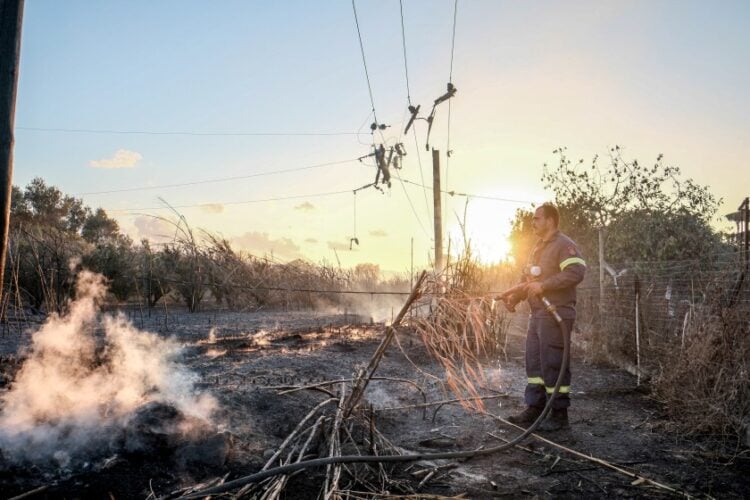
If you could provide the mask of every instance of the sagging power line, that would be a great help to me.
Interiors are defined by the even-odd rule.
[[[263,137],[272,136],[357,136],[357,132],[259,132],[251,132],[237,131],[233,132],[203,131],[160,131],[138,130],[99,129],[77,128],[53,128],[31,127],[15,127],[16,130],[39,132],[56,133],[96,134],[109,135],[144,135],[167,136],[224,136],[228,137],[257,136]]]
[[[383,192],[382,185],[384,184],[391,188],[391,175],[390,168],[393,164],[395,169],[399,169],[403,158],[406,154],[405,148],[400,139],[400,134],[396,145],[391,147],[388,151],[388,158],[386,158],[385,138],[383,132],[387,126],[378,122],[371,82],[367,66],[363,40],[358,18],[355,0],[352,0],[352,6],[365,75],[372,109],[373,121],[370,128],[373,138],[372,144],[373,152],[361,158],[375,156],[377,169],[375,182],[365,185],[355,190],[355,196],[357,191],[367,188],[373,187]],[[404,192],[406,196],[411,210],[420,227],[424,231],[424,225],[415,209],[407,191],[404,186]],[[375,136],[376,131],[380,133],[382,143],[376,145]]]
[[[151,210],[169,210],[187,208],[193,208],[206,207],[214,205],[234,205],[258,203],[308,198],[331,196],[351,193],[353,190],[343,190],[341,191],[336,191],[316,193],[267,198],[261,199],[238,201],[232,201],[226,202],[222,201],[208,202],[185,205],[166,205],[158,207],[121,208],[104,208],[108,212],[135,212]]]
[[[452,105],[452,100],[448,100],[448,107],[447,123],[446,156],[445,179],[445,187],[448,188],[449,184],[449,178],[450,162],[453,152],[451,148],[451,127]],[[449,77],[449,85],[452,84],[453,66],[454,60],[456,31],[457,11],[458,0],[454,0],[454,10],[452,34]]]
[[[529,200],[510,199],[476,194],[459,192],[454,190],[440,190],[441,193],[452,196],[456,196],[479,199],[483,199],[497,201],[524,204],[533,204],[537,202]],[[405,179],[402,182],[426,189],[432,190],[432,187]]]
[[[381,144],[378,146],[373,145],[374,149],[372,153],[362,156],[357,159],[361,162],[365,159],[371,157],[375,158],[377,170],[375,181],[354,190],[356,192],[369,187],[373,187],[382,192],[382,186],[384,185],[391,189],[391,167],[399,171],[402,167],[403,157],[407,155],[403,143],[398,143],[386,150],[385,146]]]
[[[421,105],[413,105],[410,98],[410,92],[408,89],[408,67],[406,61],[405,33],[403,17],[403,5],[401,1],[402,40],[404,53],[405,70],[407,74],[408,109],[410,114],[410,118],[404,130],[404,134],[408,133],[409,129],[413,126],[416,120],[425,120],[428,125],[425,143],[425,148],[428,152],[430,148],[429,142],[436,112],[439,105],[447,101],[449,102],[449,118],[450,116],[450,99],[456,95],[457,89],[452,82],[454,54],[457,11],[457,0],[455,0],[454,5],[453,26],[452,30],[451,49],[449,80],[447,84],[446,92],[434,100],[432,108],[429,115],[425,118],[419,117]],[[451,152],[449,147],[448,152],[449,157]],[[449,130],[451,126],[448,124]]]
[[[182,183],[177,183],[117,189],[113,189],[100,191],[78,193],[77,196],[107,194],[169,188],[181,187],[238,180],[264,176],[275,175],[314,169],[355,162],[359,160],[358,158],[342,160],[294,168],[243,175],[201,180]]]

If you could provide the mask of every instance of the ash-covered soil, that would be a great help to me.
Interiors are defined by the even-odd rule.
[[[0,497],[7,498],[38,489],[30,498],[159,498],[181,488],[227,475],[229,480],[258,471],[303,416],[328,395],[307,389],[280,395],[283,388],[354,377],[357,367],[366,364],[380,342],[385,327],[356,316],[305,312],[232,313],[218,312],[150,314],[134,309],[127,312],[136,327],[163,336],[174,336],[183,346],[182,363],[200,376],[199,388],[218,398],[221,438],[138,453],[123,451],[72,466],[14,464],[0,457]],[[658,406],[643,390],[638,390],[633,376],[612,368],[586,363],[579,349],[574,349],[571,430],[544,435],[560,445],[604,460],[691,495],[723,498],[744,497],[750,489],[747,452],[727,463],[727,454],[717,454],[709,438],[688,439],[669,431]],[[666,497],[674,495],[643,483],[530,437],[518,449],[458,462],[402,464],[391,467],[390,477],[408,482],[417,492],[436,495],[465,494],[467,498],[616,497]],[[417,338],[404,328],[398,335],[403,352],[395,343],[389,347],[375,375],[413,381],[424,390],[424,396],[410,384],[391,380],[373,380],[364,397],[373,407],[376,426],[395,446],[414,452],[445,451],[494,446],[516,435],[518,431],[455,404],[400,408],[455,398],[427,374],[441,377],[441,369],[430,360]],[[525,378],[523,364],[523,317],[517,317],[506,353],[486,362],[484,395],[493,396],[484,403],[488,412],[504,417],[521,409]],[[0,337],[0,390],[8,390],[30,335],[10,330]],[[290,479],[285,498],[317,498],[322,484],[322,470],[309,470]],[[436,472],[420,485],[434,467]]]

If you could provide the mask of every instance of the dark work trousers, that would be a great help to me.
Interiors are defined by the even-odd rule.
[[[560,370],[563,358],[564,338],[554,319],[550,316],[530,318],[526,341],[526,369],[528,380],[525,392],[525,403],[529,406],[541,408],[545,406],[547,397],[553,392]],[[569,367],[564,374],[561,387],[553,403],[552,409],[567,408],[570,404],[570,390],[571,374]],[[574,319],[563,319],[570,333],[572,331]]]

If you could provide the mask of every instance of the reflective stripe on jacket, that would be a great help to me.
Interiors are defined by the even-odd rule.
[[[576,286],[584,279],[586,264],[575,242],[560,231],[557,231],[546,240],[539,240],[532,251],[529,261],[529,266],[540,266],[541,274],[537,279],[542,283],[544,295],[557,307],[560,314],[563,318],[571,319],[575,318],[576,293]],[[542,316],[548,314],[539,298],[529,295],[528,299],[533,316]]]

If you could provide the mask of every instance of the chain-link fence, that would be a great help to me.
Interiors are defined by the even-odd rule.
[[[651,379],[655,395],[692,431],[707,432],[746,439],[750,421],[750,279],[742,257],[736,252],[726,252],[690,260],[654,262],[633,262],[606,265],[601,287],[598,267],[589,267],[586,279],[579,287],[578,326],[609,361],[636,374],[639,379]]]

